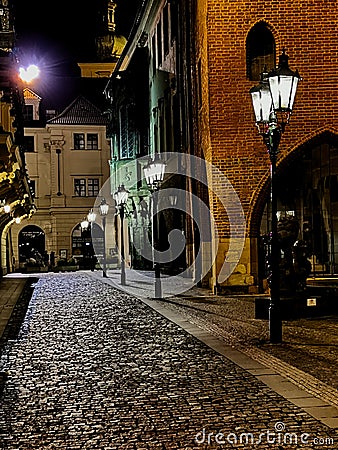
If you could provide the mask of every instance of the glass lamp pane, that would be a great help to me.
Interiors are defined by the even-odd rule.
[[[292,87],[293,77],[291,76],[286,76],[282,75],[279,79],[280,102],[280,104],[278,108],[275,109],[279,110],[290,110],[290,98]]]
[[[124,205],[127,202],[129,193],[130,192],[123,187],[125,186],[119,186],[119,187],[116,193],[115,191],[114,197],[117,205],[118,206]]]
[[[89,224],[88,220],[84,219],[81,223],[81,225],[80,223],[82,229],[84,230],[88,229],[89,225]]]
[[[279,97],[280,93],[279,92],[279,78],[278,76],[274,76],[269,78],[269,83],[272,100],[273,104],[273,108],[275,111],[279,109],[280,100]]]
[[[92,211],[90,211],[87,216],[88,221],[91,222],[95,222],[96,218],[96,214]]]
[[[295,77],[293,77],[292,89],[291,90],[289,105],[291,111],[292,110],[294,102],[297,89],[298,85],[299,78]]]
[[[262,84],[252,89],[251,89],[250,93],[252,98],[252,102],[255,116],[256,123],[268,122],[272,107],[272,100],[271,96],[270,91],[267,84]]]
[[[103,204],[100,204],[100,214],[102,215],[106,215],[108,214],[109,206],[109,205],[105,203],[101,203]]]

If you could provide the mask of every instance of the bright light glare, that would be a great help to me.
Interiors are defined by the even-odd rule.
[[[32,64],[33,65],[29,65],[27,69],[26,69],[22,67],[19,70],[19,75],[22,81],[30,83],[28,82],[30,82],[38,77],[40,73],[40,70],[36,65]]]

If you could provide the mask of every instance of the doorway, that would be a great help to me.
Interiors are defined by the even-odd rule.
[[[28,225],[21,230],[19,234],[18,242],[19,252],[19,264],[23,264],[29,261],[37,263],[37,265],[44,265],[45,243],[45,234],[43,230],[37,226],[33,225]]]

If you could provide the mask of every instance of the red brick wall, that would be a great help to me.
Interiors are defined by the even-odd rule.
[[[338,119],[336,113],[338,102],[337,88],[338,50],[338,7],[335,1],[321,0],[296,2],[292,0],[286,1],[229,1],[209,0],[205,10],[205,2],[199,3],[198,39],[200,44],[200,52],[203,62],[202,80],[203,90],[203,106],[200,116],[201,143],[208,159],[225,173],[235,188],[241,200],[249,223],[258,194],[269,176],[269,158],[264,144],[255,127],[249,90],[256,82],[249,81],[246,77],[246,37],[251,28],[258,22],[263,20],[270,26],[275,39],[277,60],[283,47],[285,47],[291,69],[298,69],[302,79],[299,85],[291,121],[282,137],[280,145],[280,161],[309,139],[325,129],[338,130]],[[223,213],[219,214],[215,211],[215,216],[221,230],[226,230]]]

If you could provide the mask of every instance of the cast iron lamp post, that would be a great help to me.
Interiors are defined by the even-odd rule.
[[[159,154],[156,152],[154,160],[144,167],[144,173],[148,187],[154,195],[152,196],[153,200],[153,218],[155,214],[157,218],[156,224],[156,228],[154,225],[154,221],[152,221],[153,225],[154,246],[155,250],[159,250],[159,228],[158,205],[158,192],[160,188],[164,178],[166,164],[161,160]],[[160,264],[154,256],[153,261],[153,266],[155,274],[155,299],[162,299],[162,292],[161,277]],[[154,232],[154,228],[156,230],[154,234]]]
[[[281,136],[290,118],[296,93],[298,82],[300,78],[298,71],[291,71],[288,65],[288,57],[283,49],[283,51],[279,58],[279,66],[268,73],[262,72],[260,84],[250,90],[255,117],[256,124],[266,146],[269,154],[271,165],[271,233],[269,266],[270,288],[269,323],[270,343],[282,343],[282,324],[280,306],[280,271],[279,267],[280,259],[280,250],[278,240],[277,221],[277,191],[276,172],[278,149]]]
[[[128,199],[129,191],[125,189],[124,185],[120,185],[114,195],[115,200],[117,206],[119,210],[121,226],[121,285],[126,285],[125,262],[124,239],[124,212],[125,205]]]
[[[103,198],[99,206],[100,215],[102,219],[103,233],[103,271],[102,275],[103,277],[107,277],[106,261],[106,218],[109,210],[109,206],[106,202],[105,198]]]

